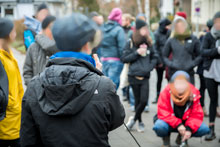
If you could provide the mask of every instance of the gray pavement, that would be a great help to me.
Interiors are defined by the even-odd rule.
[[[155,70],[151,73],[150,84],[150,112],[148,113],[144,113],[142,117],[143,117],[143,122],[145,123],[146,129],[144,133],[132,132],[142,147],[158,147],[162,146],[162,140],[158,137],[155,134],[152,129],[153,125],[153,116],[156,114],[157,110],[156,105],[151,103],[154,99],[156,95],[156,74]],[[126,132],[123,126],[121,126],[121,127],[109,133],[109,141],[112,147],[138,147],[135,143],[134,141],[127,131]],[[189,143],[190,147],[220,147],[220,143],[218,143],[218,139],[220,138],[220,120],[218,117],[216,120],[216,133],[217,137],[218,138],[213,141],[209,142],[204,141],[204,138],[190,138]],[[13,51],[14,55],[18,62],[21,73],[22,75],[22,69],[25,58],[25,55],[24,55],[17,51],[13,49]],[[129,106],[127,102],[123,102],[124,108],[125,106],[126,115],[125,124],[127,121],[129,116],[135,115],[134,114],[134,113],[130,111]],[[175,141],[177,134],[177,133],[173,133],[171,136],[171,141],[172,147],[178,147],[175,145]],[[209,104],[209,98],[206,91],[206,108],[208,108]],[[196,76],[196,87],[199,87],[199,83],[198,76]],[[204,122],[208,125],[208,118],[204,118]],[[167,83],[165,79],[163,82],[163,89]],[[119,95],[121,95],[120,90],[119,91]]]

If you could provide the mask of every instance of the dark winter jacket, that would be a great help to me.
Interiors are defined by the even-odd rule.
[[[128,76],[132,76],[133,77],[138,76],[148,78],[150,77],[150,73],[153,69],[155,66],[157,62],[157,57],[158,57],[153,47],[148,46],[147,51],[147,55],[143,57],[137,53],[137,49],[140,47],[135,46],[132,39],[130,39],[127,43],[123,52],[123,54],[121,58],[122,62],[126,63],[130,63],[129,68]]]
[[[212,63],[213,59],[220,59],[220,53],[219,55],[216,47],[216,42],[217,40],[212,36],[210,32],[208,32],[204,37],[201,47],[203,60],[203,65],[204,69],[209,70],[210,67]]]
[[[43,147],[109,147],[108,138],[108,132],[115,129],[121,125],[124,121],[125,113],[115,89],[115,86],[111,80],[105,76],[91,64],[83,60],[74,58],[56,58],[49,61],[45,70],[40,75],[33,78],[29,84],[23,99],[22,110],[21,130],[20,135],[22,147],[30,146]]]
[[[103,31],[103,39],[100,46],[99,50],[100,50],[101,57],[115,57],[120,58],[122,54],[122,52],[126,43],[126,40],[124,31],[122,27],[116,22],[112,21],[109,21],[105,24],[104,25],[102,29]]]
[[[155,49],[159,55],[158,62],[158,64],[162,64],[163,63],[162,54],[164,46],[166,42],[170,35],[170,30],[168,30],[167,31],[166,26],[169,25],[166,19],[163,19],[160,23],[160,25],[158,29],[154,34],[155,38]]]
[[[0,59],[0,121],[4,119],[6,116],[6,110],[8,103],[8,97],[9,91],[8,87],[9,89],[8,77],[3,65]]]
[[[164,62],[169,68],[169,74],[170,76],[178,70],[183,70],[191,74],[193,74],[194,73],[193,68],[196,66],[200,63],[202,59],[200,49],[200,43],[199,41],[195,36],[191,35],[190,37],[185,39],[184,44],[175,38],[172,38],[168,39],[164,47],[163,52],[163,58]],[[169,59],[170,54],[172,54],[172,59]]]
[[[57,52],[58,50],[56,46],[55,41],[51,40],[46,36],[42,34],[40,34],[36,36],[35,41],[29,48],[26,54],[26,57],[25,62],[23,68],[23,75],[25,83],[26,86],[34,76],[42,72],[43,71],[50,56]]]

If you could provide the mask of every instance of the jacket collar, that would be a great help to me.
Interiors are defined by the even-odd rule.
[[[86,61],[81,59],[73,58],[53,58],[55,59],[50,59],[47,64],[46,67],[48,67],[54,65],[66,65],[73,66],[84,67],[90,70],[90,71],[95,73],[101,76],[104,74],[99,70],[93,66],[93,65]]]
[[[63,52],[59,52],[51,56],[50,59],[59,58],[74,58],[81,59],[90,63],[95,67],[96,67],[96,64],[94,59],[90,56],[84,53],[79,52],[65,51],[61,51]]]

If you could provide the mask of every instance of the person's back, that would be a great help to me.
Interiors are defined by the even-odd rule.
[[[108,142],[108,132],[118,127],[123,123],[125,115],[124,110],[116,93],[115,87],[112,81],[103,75],[99,70],[95,68],[95,61],[88,54],[92,53],[88,42],[94,36],[96,28],[92,22],[82,14],[74,14],[69,17],[64,18],[56,21],[53,27],[53,34],[58,48],[62,50],[62,52],[57,53],[52,56],[47,65],[46,68],[40,75],[33,78],[28,87],[23,100],[23,104],[21,128],[21,146],[28,146],[32,145],[37,146],[44,146],[63,147],[67,146],[82,147],[106,147],[110,146]],[[79,34],[86,34],[85,38],[76,40]],[[71,42],[63,42],[68,39],[65,37],[71,37]],[[74,30],[78,30],[78,34],[70,33]],[[59,34],[62,30],[63,34],[61,39]],[[74,23],[77,19],[78,23]],[[87,27],[87,31],[83,29]]]
[[[35,40],[35,41],[28,49],[26,55],[25,62],[23,68],[23,75],[25,83],[25,85],[29,85],[28,84],[33,77],[42,72],[45,68],[47,62],[50,56],[59,51],[56,46],[56,44],[53,38],[51,30],[51,27],[55,18],[54,16],[47,16],[43,22],[42,23],[43,33],[41,34],[36,35]]]
[[[102,42],[100,47],[101,57],[113,57],[120,58],[121,55],[126,41],[125,38],[124,30],[123,29],[117,22],[111,20],[104,24],[103,28],[103,33],[104,33]]]

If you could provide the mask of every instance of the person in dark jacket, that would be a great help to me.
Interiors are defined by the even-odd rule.
[[[120,102],[119,97],[116,93],[116,88],[112,81],[108,78],[104,76],[100,70],[96,68],[95,60],[89,55],[97,44],[92,43],[98,31],[97,29],[97,25],[86,16],[78,13],[73,13],[72,15],[59,19],[55,21],[52,30],[53,35],[56,42],[57,46],[61,51],[53,55],[49,61],[44,71],[39,75],[32,79],[23,98],[21,128],[21,147],[34,146],[41,147],[39,146],[68,147],[110,147],[108,140],[108,133],[123,124],[125,114],[123,106]]]
[[[176,142],[179,146],[182,142],[187,144],[187,140],[191,137],[200,137],[205,135],[209,133],[209,129],[207,125],[203,121],[203,115],[202,108],[200,102],[200,93],[198,89],[193,85],[189,82],[190,76],[186,72],[182,71],[178,71],[171,77],[171,81],[161,93],[158,102],[157,109],[158,107],[157,117],[153,129],[158,136],[163,138],[163,143],[164,147],[170,147],[170,136],[171,132],[178,132],[179,134],[177,137]]]
[[[199,74],[200,84],[200,88],[201,100],[200,98],[201,105],[203,108],[204,116],[207,117],[208,115],[208,114],[205,107],[205,91],[207,88],[205,83],[205,79],[203,75],[204,68],[203,67],[203,59],[202,57],[202,62],[198,65],[197,72],[198,76]],[[205,35],[205,33],[210,32],[211,29],[213,25],[213,21],[212,19],[208,21],[207,22],[206,24],[207,28],[204,33],[204,35],[201,35],[199,39],[200,41],[200,43],[202,43]]]
[[[190,79],[191,83],[194,83],[194,67],[198,65],[201,61],[202,60],[201,56],[200,47],[200,43],[198,39],[194,36],[192,35],[190,30],[189,29],[187,21],[182,17],[176,16],[176,17],[173,22],[172,26],[172,30],[170,38],[167,41],[164,47],[163,52],[163,57],[164,63],[168,66],[169,70],[169,77],[171,77],[177,70],[181,70],[185,71],[190,74]],[[168,57],[170,57],[170,55],[172,55],[172,59]]]
[[[31,45],[27,51],[25,60],[23,68],[23,75],[25,83],[25,85],[28,85],[32,78],[43,71],[50,56],[59,51],[56,46],[56,44],[53,38],[51,30],[53,22],[54,22],[56,18],[53,16],[47,16],[43,22],[42,23],[42,27],[43,29],[42,34],[38,34],[35,39],[35,42]]]
[[[171,21],[165,18],[166,19],[162,19],[159,23],[159,27],[154,34],[155,38],[155,48],[157,51],[159,55],[158,61],[156,69],[157,75],[157,92],[155,101],[152,103],[157,103],[158,98],[160,93],[162,81],[163,79],[163,75],[165,68],[165,66],[163,62],[162,56],[162,52],[165,44],[170,35],[170,29]]]
[[[100,49],[100,55],[103,66],[103,71],[104,75],[108,77],[116,84],[117,88],[119,87],[120,80],[120,76],[123,66],[123,65],[120,60],[126,41],[124,31],[122,27],[121,28],[122,22],[122,13],[121,9],[117,8],[114,8],[111,12],[108,18],[108,22],[104,24],[103,29],[103,39],[100,46],[99,51]]]
[[[157,62],[157,56],[155,52],[151,43],[148,38],[149,36],[148,27],[145,21],[138,19],[136,22],[136,30],[133,34],[131,39],[128,41],[123,52],[123,54],[121,58],[124,63],[130,63],[128,75],[128,80],[132,88],[134,94],[135,100],[135,117],[131,116],[127,124],[127,128],[131,131],[134,125],[135,125],[136,121],[139,121],[138,128],[139,133],[144,131],[144,124],[141,117],[142,113],[143,112],[148,101],[149,93],[149,83],[150,73],[153,69],[155,66]]]
[[[218,87],[220,84],[220,11],[214,15],[213,21],[214,23],[212,29],[211,27],[211,31],[206,34],[203,40],[202,46],[201,47],[203,59],[203,64],[204,70],[203,75],[205,78],[207,89],[210,97],[209,116],[209,126],[211,130],[209,134],[206,136],[205,140],[209,141],[214,139],[216,138],[214,125],[215,126],[216,111],[218,100],[219,92]]]

